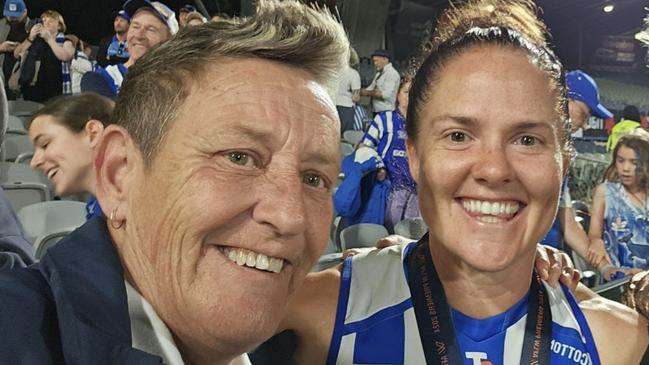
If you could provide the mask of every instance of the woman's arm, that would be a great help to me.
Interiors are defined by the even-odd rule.
[[[23,53],[29,49],[36,38],[40,33],[43,28],[42,24],[35,24],[30,30],[27,38],[20,44],[15,48],[13,54],[16,59],[20,58]]]
[[[604,221],[605,203],[605,189],[604,184],[600,184],[595,190],[593,194],[593,200],[591,210],[591,217],[588,235],[590,242],[587,255],[587,259],[592,265],[598,269],[608,264],[610,260],[604,247],[603,234]]]
[[[40,31],[40,37],[49,45],[57,59],[63,62],[68,62],[72,60],[74,56],[75,52],[75,48],[72,42],[66,39],[63,44],[57,42],[56,37],[58,35],[49,32],[48,29],[43,27]]]
[[[595,341],[602,365],[622,365],[639,364],[649,343],[647,321],[635,311],[622,304],[599,297],[583,301],[578,304],[585,315]]]
[[[57,58],[58,59],[63,62],[68,62],[72,60],[74,56],[75,50],[73,45],[71,41],[67,40],[62,44],[58,43],[54,37],[53,37],[46,41],[50,47]]]

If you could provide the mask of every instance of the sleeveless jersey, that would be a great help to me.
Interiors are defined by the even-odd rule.
[[[416,242],[406,245],[389,247],[348,258],[343,265],[339,298],[335,325],[327,361],[327,365],[374,364],[406,364],[411,365],[426,364],[407,279],[407,258]],[[464,365],[518,365],[520,361],[527,313],[527,296],[509,310],[499,315],[484,320],[476,320],[451,309],[456,334]],[[590,330],[582,313],[573,297],[565,287],[553,289],[545,284],[552,315],[552,338],[550,352],[552,365],[600,365],[599,359]]]
[[[621,183],[613,182],[604,182],[605,192],[604,235],[605,247],[615,267],[630,267],[648,269],[649,251],[649,229],[647,208],[649,204],[649,197],[643,210],[632,204]]]

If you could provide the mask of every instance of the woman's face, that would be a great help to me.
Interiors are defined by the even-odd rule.
[[[561,128],[555,108],[556,96],[550,88],[550,79],[530,63],[524,52],[496,46],[482,46],[467,50],[447,63],[420,111],[418,138],[416,142],[408,141],[408,153],[411,171],[418,185],[421,212],[430,229],[430,247],[479,271],[497,272],[511,266],[522,255],[530,259],[522,265],[531,266],[534,248],[549,228],[555,216],[562,177],[563,157],[560,142]]]
[[[405,81],[401,86],[398,93],[397,98],[398,106],[402,113],[405,115],[408,108],[409,98],[409,93],[411,86],[411,81]]]
[[[29,130],[29,138],[35,150],[31,163],[31,167],[42,172],[49,178],[57,195],[66,195],[85,192],[94,193],[93,152],[92,144],[86,131],[76,133],[60,123],[55,117],[48,115],[41,115],[34,119]]]
[[[51,34],[55,35],[59,33],[59,25],[58,20],[52,17],[48,16],[43,16],[42,18],[44,27],[48,29],[48,30]]]
[[[636,172],[638,168],[638,158],[636,152],[631,148],[624,145],[621,145],[618,150],[616,155],[615,162],[616,170],[621,183],[628,188],[636,187],[638,183]]]

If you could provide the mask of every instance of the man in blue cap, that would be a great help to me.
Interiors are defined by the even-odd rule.
[[[590,240],[580,224],[575,219],[575,212],[572,204],[567,182],[564,181],[559,203],[559,207],[555,221],[542,243],[554,246],[558,245],[561,235],[567,245],[584,258],[595,268],[601,267],[608,263],[608,257],[604,251],[594,249],[590,247]],[[572,138],[579,138],[583,136],[583,129],[591,115],[604,119],[610,118],[614,115],[600,103],[598,88],[596,83],[591,76],[580,70],[576,70],[566,73],[566,79],[569,114],[572,126]]]
[[[81,91],[90,91],[114,99],[118,94],[124,77],[129,67],[156,45],[165,42],[178,32],[179,28],[174,11],[161,2],[146,0],[127,0],[122,9],[130,16],[131,22],[126,37],[129,49],[129,59],[122,64],[112,65],[85,74],[81,81]]]
[[[378,113],[384,111],[391,111],[395,109],[397,95],[400,83],[400,76],[398,72],[392,65],[390,61],[390,55],[385,49],[378,49],[372,55],[372,61],[377,72],[371,84],[365,89],[361,89],[361,96],[370,96],[372,108],[374,113]]]
[[[614,115],[600,103],[598,88],[596,83],[592,77],[580,70],[575,70],[566,73],[566,83],[568,88],[569,108],[569,113],[572,125],[572,136],[578,138],[583,137],[583,129],[591,115],[603,119],[608,119]]]
[[[27,9],[23,0],[6,0],[4,5],[3,12],[4,18],[0,23],[0,39],[5,39],[0,45],[0,52],[2,59],[2,67],[5,84],[10,77],[16,61],[13,55],[14,49],[27,38],[30,23],[27,14]],[[7,95],[9,99],[15,99],[15,93],[7,89]]]
[[[107,37],[100,41],[97,57],[97,62],[99,66],[104,67],[124,63],[129,59],[129,56],[126,38],[130,23],[130,17],[125,10],[120,10],[114,14],[114,21],[113,25],[115,33],[113,36]]]

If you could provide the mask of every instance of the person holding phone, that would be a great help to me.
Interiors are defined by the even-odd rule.
[[[16,47],[27,38],[28,32],[32,22],[27,15],[27,9],[23,0],[6,0],[3,10],[4,19],[0,23],[0,32],[3,36],[4,40],[0,45],[0,61],[2,64],[2,70],[5,82],[9,79],[16,62],[16,58],[12,56]],[[16,98],[16,93],[6,88],[7,92],[7,96],[10,100]]]
[[[41,18],[30,29],[28,37],[14,50],[14,56],[24,62],[19,83],[24,99],[39,102],[43,102],[55,96],[72,94],[70,72],[70,63],[75,53],[73,42],[65,37],[66,25],[63,16],[56,11],[48,10],[41,14]],[[35,68],[31,77],[25,77],[25,68],[35,67],[31,64],[40,61],[40,67]]]

